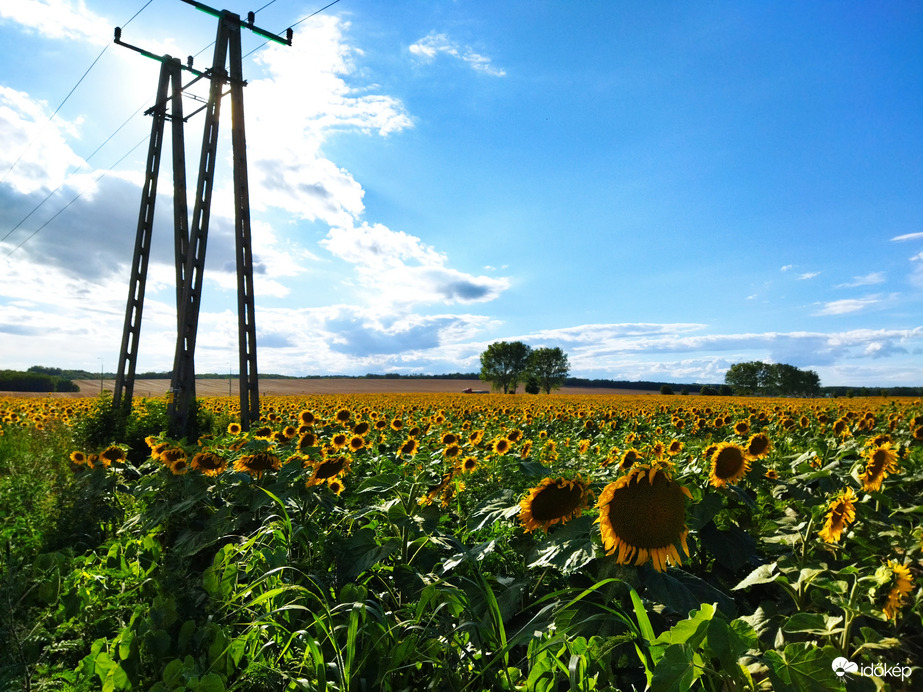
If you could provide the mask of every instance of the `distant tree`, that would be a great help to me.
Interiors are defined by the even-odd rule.
[[[722,384],[719,388],[719,394],[723,396],[729,396],[733,395],[733,391],[731,387],[726,384]]]
[[[663,384],[660,388],[660,393],[663,395],[673,395],[674,392],[671,386],[667,384]]]
[[[538,381],[534,376],[530,376],[527,381],[525,387],[525,392],[529,394],[539,394],[541,390],[540,385]]]
[[[500,342],[491,343],[480,356],[481,368],[480,379],[491,382],[493,390],[505,393],[515,393],[517,387],[527,372],[532,349],[522,342]]]
[[[811,370],[804,371],[790,364],[769,364],[757,361],[732,364],[725,376],[725,384],[731,388],[735,394],[753,394],[791,396],[802,395],[817,395],[820,390],[820,380],[818,374]]]
[[[529,358],[528,368],[531,377],[536,380],[540,388],[544,390],[547,395],[552,389],[562,386],[569,373],[568,356],[559,348],[544,347],[533,350]]]
[[[713,396],[718,394],[718,390],[710,385],[703,385],[700,389],[699,395],[704,395]]]

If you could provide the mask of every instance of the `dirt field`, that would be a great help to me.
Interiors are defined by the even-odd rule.
[[[487,383],[470,380],[436,379],[376,379],[354,378],[328,378],[324,379],[261,379],[259,385],[260,393],[264,395],[354,394],[359,393],[459,393],[468,388],[477,390],[490,388]],[[74,397],[97,396],[100,392],[100,380],[74,380],[81,390],[77,393],[28,393],[0,392],[0,396],[61,397],[67,398]],[[652,395],[660,392],[647,390],[571,387],[564,387],[552,393],[557,396],[581,394],[612,395]],[[141,379],[135,381],[134,394],[140,397],[161,397],[167,392],[170,382],[164,379]],[[208,379],[196,381],[197,396],[227,396],[229,392],[229,380]],[[235,377],[230,384],[231,395],[238,396],[238,383]],[[103,388],[111,392],[114,388],[114,380],[103,380]]]

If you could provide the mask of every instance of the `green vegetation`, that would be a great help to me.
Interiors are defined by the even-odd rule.
[[[809,400],[695,397],[471,397],[460,395],[265,397],[263,422],[246,435],[234,429],[233,398],[200,399],[198,440],[166,440],[163,401],[141,399],[125,421],[113,417],[110,400],[0,399],[0,690],[417,690],[691,689],[796,691],[844,689],[832,666],[837,658],[889,668],[876,679],[856,674],[847,679],[848,690],[911,690],[923,652],[923,535],[918,520],[923,483],[923,409],[919,401],[872,399]]]

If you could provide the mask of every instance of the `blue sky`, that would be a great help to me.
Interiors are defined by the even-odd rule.
[[[326,3],[277,0],[257,12],[256,25],[280,33],[294,25],[293,46],[273,46],[245,33],[245,101],[252,211],[259,370],[289,374],[436,373],[478,371],[478,355],[494,340],[562,347],[577,377],[720,383],[729,365],[746,360],[780,361],[819,372],[823,385],[923,385],[923,11],[917,2],[484,2],[344,0],[306,20]],[[195,67],[209,67],[216,20],[178,0],[0,0],[0,368],[40,365],[114,370],[118,354],[150,121],[142,113],[153,101],[159,64],[111,43],[113,27],[123,26],[123,40],[157,54],[196,55]],[[233,258],[228,107],[224,111],[196,358],[199,372],[237,369],[236,300]],[[152,259],[139,352],[139,370],[171,368],[175,319],[172,259],[171,161],[167,153],[162,164]],[[202,128],[201,114],[185,126],[191,197]],[[212,6],[243,14],[259,7],[228,0]]]

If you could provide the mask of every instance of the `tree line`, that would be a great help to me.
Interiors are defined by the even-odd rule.
[[[820,377],[814,370],[802,370],[792,365],[781,363],[765,363],[758,360],[733,364],[725,374],[725,384],[731,387],[736,395],[752,394],[770,396],[817,396],[821,391]]]
[[[519,384],[525,382],[526,392],[536,394],[543,390],[547,393],[563,384],[569,372],[568,356],[559,348],[543,347],[534,349],[521,341],[509,342],[502,341],[490,344],[480,356],[481,367],[480,378],[491,383],[494,390],[506,393],[515,393]]]

